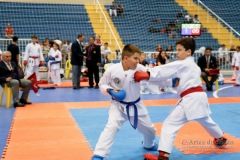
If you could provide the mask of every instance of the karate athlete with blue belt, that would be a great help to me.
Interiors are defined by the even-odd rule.
[[[139,70],[146,71],[147,69],[139,63],[140,54],[141,52],[136,46],[129,44],[124,47],[122,54],[122,62],[115,64],[108,68],[101,79],[99,84],[100,90],[103,94],[111,94],[112,98],[110,105],[109,116],[108,121],[104,129],[101,134],[97,143],[95,147],[94,155],[91,160],[102,160],[108,156],[116,135],[124,123],[124,122],[129,121],[133,128],[138,130],[139,132],[143,134],[143,139],[142,144],[145,149],[152,150],[156,151],[157,145],[155,142],[156,131],[154,125],[151,121],[146,108],[140,99],[140,83],[134,81],[134,73]]]

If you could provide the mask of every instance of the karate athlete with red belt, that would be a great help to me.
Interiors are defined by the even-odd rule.
[[[146,72],[137,71],[134,76],[135,76],[135,81],[138,82],[142,80],[157,81],[164,81],[167,79],[175,78],[176,77],[180,79],[177,87],[177,91],[180,95],[181,98],[176,106],[173,110],[164,121],[163,124],[160,138],[158,147],[159,155],[148,154],[144,154],[145,160],[168,160],[171,152],[176,135],[180,128],[190,121],[194,120],[200,123],[206,130],[214,139],[213,141],[216,146],[220,147],[226,144],[227,139],[223,137],[223,132],[217,124],[212,120],[210,116],[211,112],[209,107],[208,98],[202,87],[202,83],[200,79],[201,71],[200,69],[194,61],[193,55],[195,50],[195,43],[194,39],[190,38],[181,38],[176,44],[178,61],[172,62],[162,66],[158,66],[153,68]]]
[[[37,81],[39,81],[40,80],[39,75],[39,66],[43,66],[43,60],[44,60],[42,51],[41,46],[37,43],[36,43],[38,39],[37,40],[37,36],[33,35],[31,38],[32,42],[28,44],[27,44],[24,55],[23,62],[24,66],[26,66],[25,73],[25,77],[28,78],[35,72],[36,73]]]

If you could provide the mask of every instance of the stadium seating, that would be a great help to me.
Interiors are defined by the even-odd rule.
[[[93,36],[94,34],[91,24],[89,21],[88,15],[85,10],[84,5],[66,4],[54,4],[22,3],[0,2],[0,9],[1,17],[0,21],[1,27],[0,25],[0,30],[3,31],[7,25],[7,23],[11,23],[15,31],[15,35],[19,36],[21,38],[30,38],[32,34],[36,34],[41,42],[46,37],[51,39],[55,39],[57,35],[63,40],[69,40],[74,41],[79,33],[84,33],[86,37]],[[4,37],[4,32],[1,32],[1,37]]]
[[[124,16],[122,17],[112,18],[113,22],[119,33],[121,37],[124,44],[131,43],[135,44],[140,47],[141,50],[146,51],[154,51],[157,45],[157,44],[161,44],[165,50],[169,44],[175,45],[176,39],[172,39],[168,38],[167,34],[161,33],[162,32],[152,33],[148,32],[149,28],[152,27],[160,29],[166,27],[169,22],[177,19],[176,14],[182,11],[185,16],[188,13],[174,1],[170,0],[153,0],[149,1],[139,0],[118,0],[123,5],[124,9]],[[208,45],[213,47],[214,49],[218,49],[219,47],[217,40],[212,37],[210,33],[205,32],[204,31],[200,37],[196,38],[197,44],[197,48]],[[155,18],[159,19],[159,22],[154,22]],[[182,36],[178,32],[177,37],[179,38]],[[109,5],[104,6],[109,10]],[[207,44],[205,43],[208,39]],[[182,21],[181,19],[178,20]]]
[[[233,28],[238,32],[240,33],[240,27],[239,23],[240,21],[238,13],[235,11],[239,11],[240,1],[236,0],[221,1],[217,0],[210,0],[212,1],[206,0],[202,0],[202,2],[210,8],[213,12],[217,13],[218,15],[219,16]]]

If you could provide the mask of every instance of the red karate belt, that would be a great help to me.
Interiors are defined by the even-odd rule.
[[[180,96],[182,98],[187,95],[191,93],[198,92],[204,92],[203,88],[201,87],[203,86],[197,86],[199,87],[191,88],[190,88],[181,93]]]

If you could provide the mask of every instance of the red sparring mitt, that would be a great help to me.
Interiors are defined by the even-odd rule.
[[[39,66],[43,66],[43,61],[40,61],[40,62]]]
[[[232,64],[232,68],[235,68],[234,64],[233,66]]]
[[[28,61],[26,60],[24,60],[23,64],[25,67],[28,63]]]
[[[58,54],[57,56],[56,54],[55,58],[59,58]]]
[[[142,80],[147,80],[151,77],[150,76],[149,72],[140,71],[136,71],[134,75],[134,78],[136,82],[140,82]]]
[[[239,70],[239,68],[240,67],[236,66],[236,70]]]

